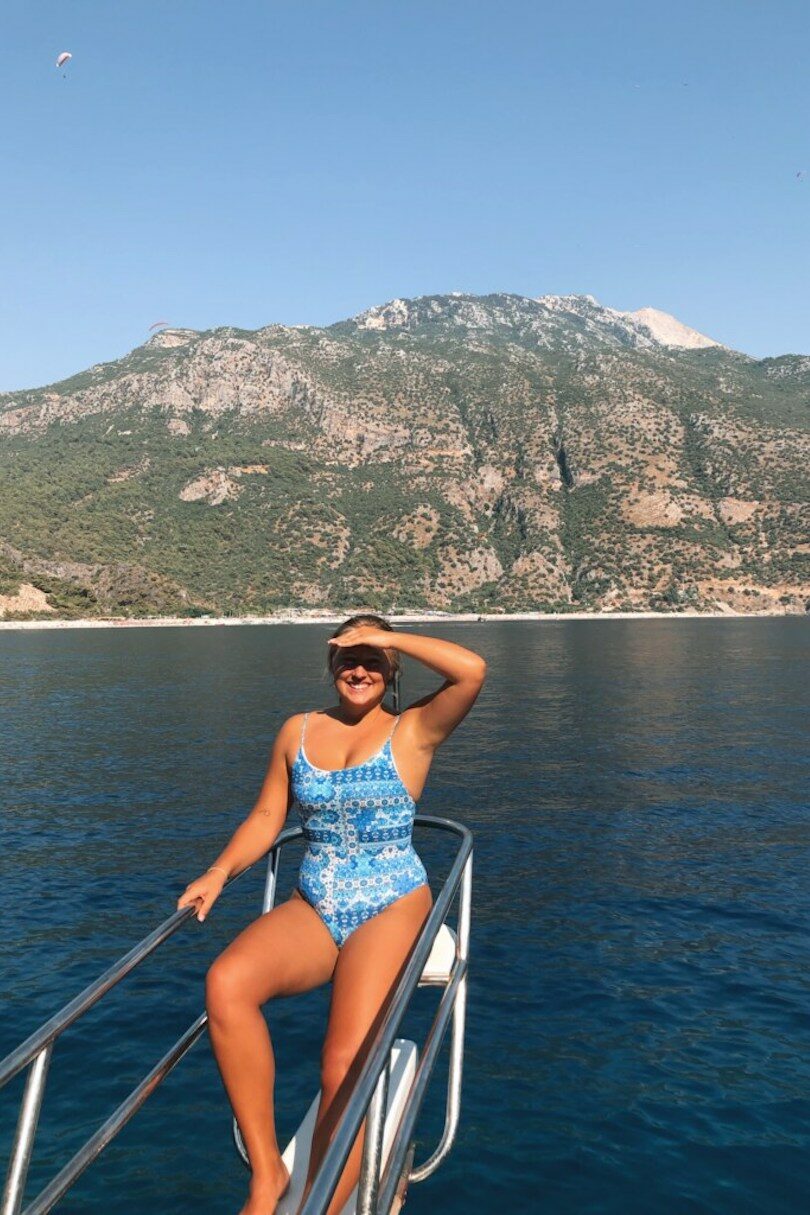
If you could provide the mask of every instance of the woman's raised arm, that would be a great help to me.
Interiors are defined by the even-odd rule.
[[[413,719],[418,742],[424,746],[434,748],[444,741],[467,714],[478,696],[486,676],[487,664],[480,655],[450,641],[408,633],[378,629],[371,626],[358,626],[331,640],[330,644],[345,647],[364,645],[396,650],[421,662],[445,679],[440,688],[411,705],[406,711]]]

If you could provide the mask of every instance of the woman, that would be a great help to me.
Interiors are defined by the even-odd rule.
[[[187,887],[177,906],[196,905],[198,920],[204,920],[228,879],[251,865],[271,848],[294,801],[299,805],[307,846],[292,897],[251,923],[214,962],[207,975],[206,1002],[213,1050],[251,1162],[250,1194],[239,1215],[272,1215],[290,1180],[276,1140],[273,1103],[274,1055],[261,1007],[269,998],[303,992],[332,980],[330,1012],[321,1061],[321,1096],[304,1195],[305,1199],[393,990],[433,904],[426,873],[411,843],[413,817],[435,750],[468,713],[482,686],[487,666],[478,654],[447,641],[394,631],[386,620],[368,613],[345,621],[329,640],[329,665],[339,703],[333,708],[292,716],[280,728],[256,805],[207,872]],[[382,704],[403,654],[421,661],[445,680],[439,689],[416,702],[397,717]],[[355,1143],[326,1215],[338,1215],[358,1181],[365,1123]]]

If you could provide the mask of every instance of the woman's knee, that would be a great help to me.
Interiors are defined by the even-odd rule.
[[[224,1018],[240,1007],[251,1002],[248,988],[243,969],[238,962],[221,954],[210,967],[206,975],[205,988],[206,1008],[210,1017]]]

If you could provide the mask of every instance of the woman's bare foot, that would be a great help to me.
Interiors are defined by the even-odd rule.
[[[260,1177],[254,1176],[251,1181],[248,1200],[238,1215],[274,1215],[278,1202],[283,1195],[289,1185],[290,1175],[288,1170],[284,1164],[280,1161],[278,1172]]]

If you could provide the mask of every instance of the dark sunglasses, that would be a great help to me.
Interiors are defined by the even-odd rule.
[[[367,669],[377,669],[382,670],[388,667],[388,661],[384,655],[362,658],[358,656],[353,656],[349,654],[338,653],[333,659],[332,664],[332,670],[339,670],[353,669],[359,666],[363,666]]]

